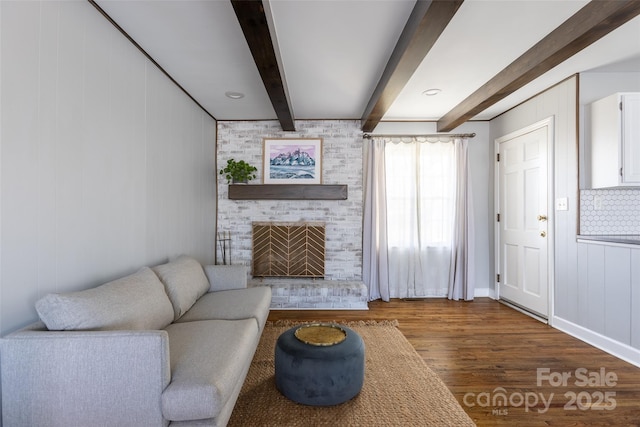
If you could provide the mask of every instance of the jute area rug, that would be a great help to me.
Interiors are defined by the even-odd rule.
[[[360,334],[365,344],[365,376],[363,388],[355,398],[339,405],[327,407],[316,407],[299,404],[287,399],[275,388],[274,367],[274,350],[276,341],[280,334],[298,324],[281,321],[274,323],[267,323],[245,382],[228,425],[243,427],[252,426],[358,426],[407,426],[436,427],[453,426],[458,427],[475,425],[442,381],[426,364],[398,329],[395,321],[379,322],[367,321],[342,323]]]

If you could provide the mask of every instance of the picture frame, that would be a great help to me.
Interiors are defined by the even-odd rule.
[[[322,184],[322,138],[263,138],[263,184]]]

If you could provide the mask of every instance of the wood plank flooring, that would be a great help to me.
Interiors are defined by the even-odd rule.
[[[418,301],[393,300],[388,303],[377,301],[369,303],[369,311],[270,311],[269,320],[284,319],[298,321],[398,320],[400,329],[424,360],[442,379],[478,426],[536,427],[541,426],[640,426],[640,369],[495,301],[487,298],[479,298],[472,302],[457,302],[441,299]]]

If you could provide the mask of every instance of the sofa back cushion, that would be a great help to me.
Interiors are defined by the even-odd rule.
[[[144,267],[136,273],[91,289],[61,294],[48,294],[36,302],[36,309],[42,321],[49,330],[154,330],[163,329],[173,321],[173,308],[162,283],[150,268]]]
[[[166,292],[173,306],[174,312],[174,319],[178,319],[191,308],[196,301],[209,290],[210,285],[208,280],[200,263],[196,260],[190,257],[182,255],[168,263],[153,267],[153,270],[164,284]]]

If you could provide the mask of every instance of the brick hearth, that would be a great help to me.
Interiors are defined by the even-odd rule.
[[[272,298],[271,309],[338,309],[367,310],[368,290],[362,281],[328,280],[301,278],[254,278],[249,280],[248,287],[266,285],[272,287]]]

